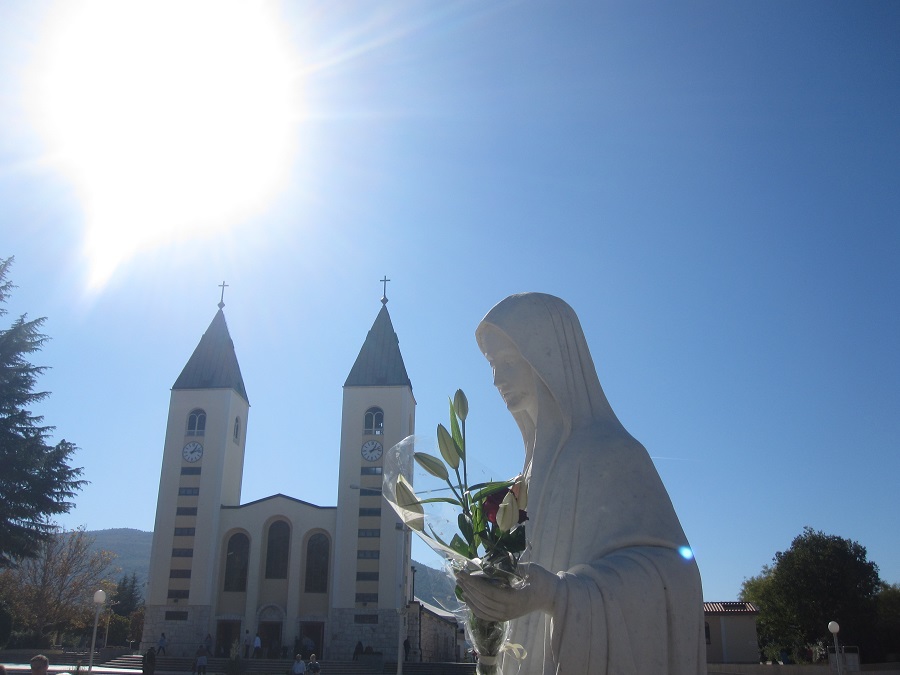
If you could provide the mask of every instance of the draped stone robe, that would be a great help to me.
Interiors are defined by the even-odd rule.
[[[537,419],[522,412],[513,413],[525,441],[525,473],[529,481],[527,537],[532,547],[528,559],[557,574],[562,581],[554,599],[552,616],[535,612],[513,621],[511,641],[523,645],[528,653],[518,672],[524,674],[695,675],[706,673],[701,581],[698,568],[668,495],[645,448],[623,428],[604,395],[577,316],[563,300],[545,294],[530,293],[508,297],[488,313],[475,333],[480,345],[486,330],[499,329],[510,339],[533,370],[538,391]],[[509,675],[517,672],[519,664],[507,653],[502,670]]]

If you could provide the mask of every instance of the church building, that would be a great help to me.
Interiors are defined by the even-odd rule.
[[[410,589],[410,534],[381,496],[383,461],[386,450],[414,432],[416,402],[384,297],[382,305],[343,386],[337,506],[320,506],[280,493],[245,504],[240,503],[250,403],[223,311],[223,303],[172,387],[162,464],[147,593],[143,648],[154,647],[163,632],[168,640],[167,655],[192,655],[208,634],[214,638],[214,656],[227,656],[236,643],[244,657],[244,640],[260,635],[262,657],[291,657],[298,646],[306,659],[311,651],[328,660],[350,660],[358,641],[392,661],[402,652],[405,639],[415,637],[406,625]]]

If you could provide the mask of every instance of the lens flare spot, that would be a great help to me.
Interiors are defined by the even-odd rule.
[[[694,560],[694,555],[692,549],[688,546],[681,546],[678,550],[679,554],[686,560]]]

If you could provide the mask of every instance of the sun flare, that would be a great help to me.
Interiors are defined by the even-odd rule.
[[[85,252],[90,263],[90,287],[100,288],[120,265],[143,248],[220,231],[264,209],[286,182],[295,149],[299,86],[295,57],[271,3],[229,0],[180,2],[96,0],[58,4],[49,28],[47,40],[34,80],[34,115],[53,156],[74,181],[84,205],[86,223]]]

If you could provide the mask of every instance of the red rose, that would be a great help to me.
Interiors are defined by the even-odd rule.
[[[511,489],[507,488],[491,494],[485,498],[482,508],[485,519],[489,522],[496,524],[496,518],[498,511],[500,505]],[[520,524],[528,520],[527,511],[519,509],[519,514],[518,523]]]
[[[490,522],[496,524],[496,518],[499,507],[501,503],[510,490],[507,488],[493,493],[484,499],[482,508],[485,519]]]

